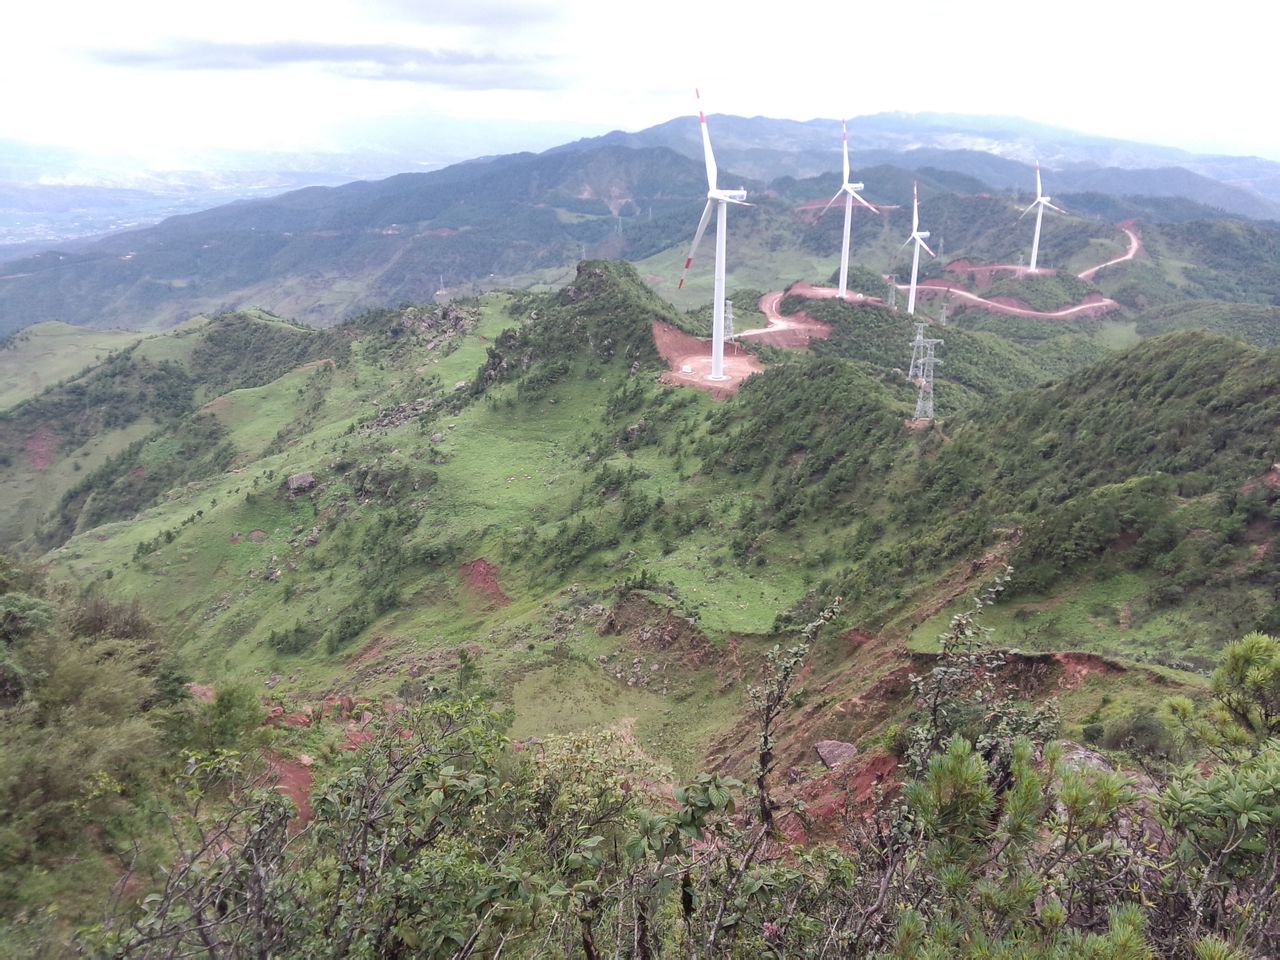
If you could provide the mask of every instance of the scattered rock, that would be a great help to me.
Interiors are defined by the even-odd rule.
[[[444,435],[439,432],[431,433],[430,440],[433,443],[441,443],[444,439]]]
[[[815,743],[815,749],[820,759],[829,769],[833,769],[853,758],[858,754],[858,748],[853,744],[847,742],[832,740],[823,740]]]

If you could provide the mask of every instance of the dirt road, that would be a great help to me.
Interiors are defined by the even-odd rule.
[[[1078,277],[1083,280],[1091,280],[1096,273],[1106,267],[1122,262],[1133,259],[1141,249],[1141,241],[1131,222],[1119,224],[1121,230],[1127,234],[1129,239],[1129,247],[1126,254],[1081,272]]]

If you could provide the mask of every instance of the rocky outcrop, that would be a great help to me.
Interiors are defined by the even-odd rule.
[[[834,769],[850,760],[858,754],[858,749],[854,744],[843,741],[833,740],[822,740],[815,743],[814,748],[820,759],[828,769]]]
[[[317,485],[317,481],[314,475],[309,472],[302,472],[289,476],[286,481],[286,488],[290,495],[297,495],[314,490]]]

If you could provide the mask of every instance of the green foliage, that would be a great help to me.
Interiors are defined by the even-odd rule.
[[[705,455],[720,471],[770,477],[769,520],[776,526],[789,526],[802,517],[811,518],[858,491],[872,487],[890,465],[882,453],[901,428],[901,413],[893,408],[888,390],[849,364],[829,359],[808,359],[770,369],[746,382],[735,405],[724,408],[710,421]],[[821,392],[813,389],[814,382],[823,384]]]
[[[52,618],[53,609],[48,603],[26,594],[13,592],[0,594],[0,645],[8,647],[21,640],[48,626]]]
[[[651,365],[658,359],[650,329],[653,321],[675,322],[676,317],[671,307],[643,286],[633,267],[624,263],[597,261],[580,262],[575,282],[554,294],[525,298],[520,307],[531,322],[503,332],[488,349],[488,358],[471,383],[471,394],[480,394],[491,385],[520,377],[527,400],[540,397],[549,385],[568,374],[572,357],[607,363],[617,358],[629,364]]]
[[[927,675],[910,675],[918,722],[907,732],[906,764],[912,772],[921,774],[945,744],[958,736],[975,745],[979,755],[1003,775],[1012,760],[1008,752],[1015,738],[1024,737],[1038,748],[1057,733],[1059,720],[1056,700],[1034,705],[1026,703],[1000,682],[1000,675],[1006,657],[991,646],[991,628],[980,623],[981,610],[993,604],[1010,579],[1013,572],[1007,568],[981,594],[973,598],[973,608],[956,615],[939,641],[940,651]]]
[[[997,280],[982,295],[989,299],[1000,297],[1014,299],[1037,311],[1049,312],[1080,303],[1089,295],[1098,291],[1091,284],[1068,273],[1058,272],[1019,277],[1008,277]]]
[[[1146,231],[1145,241],[1159,252],[1194,265],[1184,271],[1188,289],[1184,290],[1183,296],[1237,303],[1254,303],[1276,305],[1280,299],[1280,234],[1259,224],[1221,220],[1155,225]]]
[[[53,519],[42,531],[42,541],[50,546],[63,542],[79,524],[96,525],[132,515],[150,504],[163,492],[177,485],[223,471],[229,466],[236,452],[233,446],[223,441],[225,430],[215,417],[197,414],[184,419],[168,430],[135,442],[68,490],[58,503]],[[140,549],[137,556],[141,558],[161,545],[158,541]],[[164,542],[171,542],[174,536],[170,533]]]
[[[1229,303],[1197,300],[1172,303],[1146,310],[1136,318],[1138,332],[1146,338],[1180,330],[1201,329],[1239,338],[1256,346],[1267,347],[1280,346],[1280,307],[1243,303]]]
[[[350,338],[340,329],[319,330],[267,314],[230,313],[214,316],[202,330],[189,359],[190,375],[199,384],[204,397],[211,398],[238,389],[266,384],[306,363],[322,359],[343,363],[350,355]]]
[[[165,754],[164,733],[170,718],[169,706],[181,695],[173,689],[174,673],[134,607],[114,604],[93,594],[70,603],[51,596],[34,597],[9,593],[0,604],[24,611],[21,629],[12,630],[0,658],[0,915],[11,917],[16,909],[42,910],[62,896],[68,913],[83,909],[82,890],[94,897],[93,882],[107,883],[98,862],[105,831],[129,822],[154,787],[154,778]],[[21,598],[17,605],[3,602]]]
[[[1280,736],[1280,640],[1260,633],[1252,633],[1224,648],[1220,664],[1211,677],[1212,703],[1203,709],[1184,697],[1171,700],[1168,705],[1171,716],[1187,742],[1208,751],[1225,762],[1237,762],[1259,753],[1271,740]]]

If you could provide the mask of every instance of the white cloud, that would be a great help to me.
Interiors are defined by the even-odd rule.
[[[1133,5],[1089,0],[1068,5],[991,2],[964,5],[923,0],[905,8],[838,8],[811,0],[766,6],[658,0],[621,8],[593,0],[436,2],[329,0],[228,0],[214,7],[132,0],[110,5],[70,0],[60,5],[28,5],[0,37],[0,82],[8,92],[0,136],[157,158],[216,147],[309,150],[343,146],[343,131],[391,118],[421,117],[426,122],[503,121],[634,129],[694,111],[692,88],[700,85],[710,111],[807,119],[899,110],[1010,114],[1093,133],[1189,147],[1280,155],[1280,133],[1257,121],[1257,98],[1270,90],[1270,23],[1259,22],[1256,5],[1230,0],[1191,20]]]

